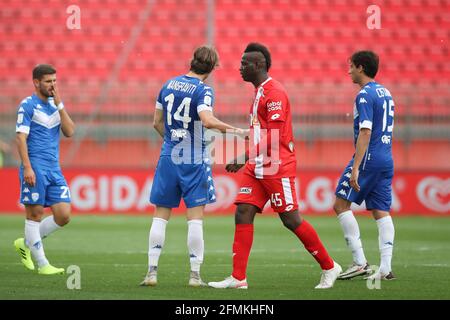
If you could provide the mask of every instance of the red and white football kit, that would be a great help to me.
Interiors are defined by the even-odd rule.
[[[255,99],[250,111],[250,125],[251,129],[249,159],[240,178],[240,189],[234,204],[244,203],[254,205],[261,210],[269,199],[273,210],[277,212],[288,212],[298,209],[298,204],[295,189],[296,159],[295,155],[291,113],[289,100],[285,89],[279,82],[269,77],[256,90]]]

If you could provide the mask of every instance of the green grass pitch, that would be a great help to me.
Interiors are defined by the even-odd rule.
[[[450,217],[431,218],[425,217],[394,217],[396,232],[393,265],[393,270],[398,279],[390,282],[382,282],[380,289],[368,290],[365,280],[357,279],[337,282],[331,290],[314,290],[320,278],[320,268],[294,235],[282,226],[281,221],[275,216],[269,214],[255,218],[255,236],[248,269],[249,290],[221,290],[210,288],[188,288],[189,265],[186,242],[187,226],[184,216],[174,216],[168,224],[165,247],[159,263],[158,287],[138,287],[147,269],[148,233],[151,221],[151,216],[73,216],[71,223],[44,240],[47,257],[53,265],[66,268],[70,265],[78,265],[81,271],[81,290],[69,290],[66,283],[69,275],[41,276],[24,268],[12,244],[15,239],[24,235],[23,215],[0,215],[0,299],[136,299],[227,300],[254,299],[271,300],[340,299],[450,299]],[[204,221],[205,239],[205,259],[202,268],[202,276],[205,281],[219,281],[231,273],[231,250],[234,228],[234,216],[208,216]],[[351,255],[348,251],[337,218],[330,216],[315,217],[308,214],[307,219],[314,226],[334,259],[345,268],[351,261]],[[358,217],[366,255],[370,263],[379,264],[377,229],[374,221],[367,217]]]

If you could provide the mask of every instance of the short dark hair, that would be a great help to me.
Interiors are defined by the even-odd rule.
[[[270,71],[269,70],[271,66],[271,55],[267,47],[262,44],[254,42],[248,44],[244,52],[246,53],[249,52],[259,52],[263,54],[265,58],[266,62],[266,71]]]
[[[190,70],[197,74],[208,74],[212,72],[215,67],[219,65],[219,56],[216,50],[213,46],[205,45],[197,48],[194,52],[193,57],[190,64]]]
[[[47,64],[39,64],[33,69],[32,73],[33,79],[36,79],[41,80],[44,75],[50,74],[54,74],[56,73],[56,69],[51,65]]]
[[[356,67],[362,66],[364,72],[368,77],[373,78],[375,77],[378,71],[379,62],[379,58],[378,55],[371,51],[357,51],[351,56],[350,60],[355,66]]]

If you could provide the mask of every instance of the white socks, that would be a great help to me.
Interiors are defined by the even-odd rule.
[[[41,238],[40,231],[40,223],[30,220],[25,220],[25,236],[26,242],[31,252],[33,257],[37,263],[39,268],[49,264],[48,260],[46,259]]]
[[[190,259],[191,271],[198,272],[200,271],[200,267],[203,261],[204,251],[203,228],[203,221],[198,219],[188,221],[188,230],[187,243]],[[168,221],[160,218],[153,218],[153,220],[149,235],[149,240],[148,263],[149,267],[157,267],[161,252],[164,245],[166,228]]]
[[[53,232],[61,228],[55,221],[53,215],[50,215],[40,222],[39,230],[41,239],[43,239]]]
[[[358,224],[351,210],[348,210],[338,215],[338,219],[342,227],[347,245],[352,252],[353,258],[353,262],[358,265],[365,265],[367,262],[362,246],[362,243],[360,239],[360,233]]]
[[[379,233],[379,246],[381,258],[380,267],[379,271],[383,274],[388,274],[391,270],[391,264],[393,248],[395,231],[393,223],[391,216],[387,216],[377,220],[376,221]]]
[[[162,249],[164,245],[165,237],[166,226],[168,221],[160,218],[154,217],[152,223],[150,230],[149,237],[149,241],[148,262],[149,268],[158,266],[158,261],[161,254]]]
[[[187,242],[189,254],[190,259],[191,271],[198,272],[200,271],[200,267],[203,261],[204,253],[203,227],[203,221],[198,219],[188,221],[188,233]]]
[[[189,260],[191,264],[191,271],[200,272],[200,266],[203,262],[203,255],[205,248],[203,237],[203,220],[189,220],[188,223],[188,240]]]

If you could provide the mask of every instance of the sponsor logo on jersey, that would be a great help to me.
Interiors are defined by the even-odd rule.
[[[42,109],[42,106],[39,104],[37,104],[36,109]]]
[[[206,201],[206,198],[202,198],[201,199],[197,199],[194,201],[198,203],[201,202]]]
[[[361,97],[359,101],[360,105],[362,103],[367,103],[367,100],[365,98]]]
[[[282,110],[282,102],[280,101],[274,101],[272,102],[271,102],[267,104],[267,108],[268,112],[279,110]]]
[[[252,188],[246,187],[241,187],[239,193],[246,194],[251,194],[252,190]]]
[[[391,137],[387,135],[383,135],[381,138],[382,143],[385,144],[390,144],[391,142]]]
[[[39,198],[39,193],[32,193],[31,198],[32,196],[32,199],[34,202],[38,200]]]
[[[367,91],[363,89],[362,90],[361,89],[359,93],[363,94],[367,94]]]
[[[347,181],[344,181],[340,184],[346,187],[349,187],[349,185]]]
[[[277,113],[271,116],[271,120],[275,120],[279,118],[280,118],[280,114]]]
[[[28,197],[29,196],[25,196],[23,199],[23,201],[30,201]]]
[[[171,129],[171,133],[172,139],[176,139],[183,138],[183,139],[187,137],[187,131],[184,129]]]
[[[346,192],[342,189],[341,188],[338,192],[338,194],[340,194],[344,196],[347,196]]]
[[[27,193],[31,191],[29,190],[27,187],[23,189],[23,193]]]
[[[24,108],[22,107],[20,107],[18,111],[19,112],[24,112]]]
[[[212,96],[212,92],[210,91],[206,91],[205,93],[205,97],[206,95],[211,96]]]
[[[352,177],[351,176],[351,173],[349,172],[344,175],[344,176],[348,178]]]
[[[294,206],[293,205],[289,205],[285,208],[286,212],[288,212],[292,210]]]

